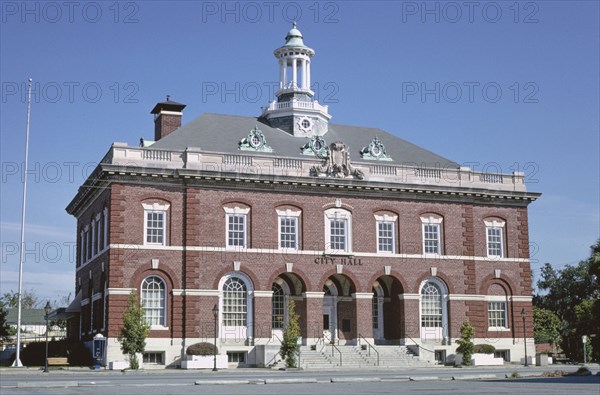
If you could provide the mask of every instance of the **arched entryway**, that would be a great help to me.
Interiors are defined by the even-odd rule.
[[[356,291],[355,285],[350,278],[342,274],[336,274],[329,277],[325,282],[323,286],[323,336],[325,340],[337,344],[347,344],[355,342],[356,336],[356,311],[354,302],[352,296]]]
[[[395,277],[389,275],[385,275],[378,278],[372,285],[373,298],[372,303],[372,319],[373,335],[374,341],[378,344],[398,344],[404,336],[404,312],[402,296],[404,292],[402,285]]]
[[[288,304],[290,300],[294,300],[296,306],[295,310],[299,317],[301,328],[305,327],[302,324],[306,318],[304,312],[304,301],[302,295],[306,290],[305,285],[301,278],[293,273],[282,273],[273,280],[272,287],[273,294],[272,301],[271,330],[273,340],[283,340],[283,332],[289,320],[288,313]],[[307,335],[302,333],[303,337]]]

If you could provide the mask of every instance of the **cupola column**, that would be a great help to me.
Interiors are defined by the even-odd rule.
[[[311,84],[310,71],[310,63],[311,65],[310,59],[307,59],[306,62],[307,69],[306,72],[306,89],[310,89]]]
[[[301,87],[302,89],[306,89],[307,88],[306,83],[307,73],[306,66],[307,62],[306,58],[302,58],[301,64],[302,70],[302,82]]]
[[[298,86],[297,81],[297,58],[294,57],[292,60],[292,87],[296,87]]]
[[[285,77],[286,79],[285,73],[286,69],[285,62],[286,64],[285,60],[281,59],[279,61],[279,89],[283,89],[285,85]]]

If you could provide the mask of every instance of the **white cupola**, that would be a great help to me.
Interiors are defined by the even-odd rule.
[[[327,106],[319,104],[314,98],[314,92],[310,89],[311,79],[311,59],[315,52],[304,44],[303,37],[295,22],[285,38],[285,44],[273,52],[278,61],[279,67],[279,88],[275,93],[276,99],[263,109],[262,117],[267,119],[270,125],[283,130],[297,137],[323,136],[327,131],[327,125],[330,118]]]

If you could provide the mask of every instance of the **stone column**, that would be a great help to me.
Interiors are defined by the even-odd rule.
[[[356,316],[356,337],[360,340],[359,335],[365,338],[373,345],[373,336],[372,317],[373,313],[372,308],[373,293],[357,293],[352,294],[352,295],[355,306]]]
[[[306,88],[306,65],[307,63],[305,58],[304,57],[301,61],[302,69],[302,83],[301,88],[304,89]]]
[[[269,340],[272,336],[272,303],[273,291],[254,291],[254,338],[256,342],[260,342],[260,339]]]
[[[293,58],[292,63],[292,84],[295,88],[297,85],[297,58]]]
[[[285,61],[282,59],[280,59],[279,62],[279,89],[282,89],[285,85]]]
[[[305,317],[304,327],[301,328],[303,336],[303,344],[306,345],[314,344],[319,339],[323,337],[323,302],[324,292],[303,292],[304,304],[304,312]]]
[[[306,72],[306,88],[309,89],[310,89],[311,84],[310,73],[310,65],[311,63],[309,58],[306,62],[307,69]]]

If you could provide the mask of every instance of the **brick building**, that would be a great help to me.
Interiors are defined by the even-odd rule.
[[[154,106],[155,141],[142,141],[139,148],[115,142],[66,209],[77,218],[78,255],[76,273],[76,295],[81,304],[80,333],[84,342],[101,332],[108,340],[106,362],[124,360],[116,340],[129,293],[135,291],[140,295],[151,330],[144,362],[169,366],[179,365],[188,345],[201,341],[214,341],[213,306],[218,306],[217,342],[221,354],[228,353],[230,363],[265,366],[273,363],[287,318],[286,301],[295,299],[305,346],[333,343],[340,347],[364,341],[381,348],[403,345],[416,350],[421,360],[445,360],[454,357],[460,325],[469,320],[476,329],[476,343],[491,343],[505,360],[524,361],[523,337],[527,338],[528,355],[534,354],[527,206],[540,195],[526,191],[523,173],[503,174],[478,173],[377,128],[331,124],[328,107],[317,102],[310,87],[310,67],[314,51],[305,45],[295,25],[288,33],[285,44],[274,52],[280,67],[277,97],[256,117],[205,114],[182,126],[183,105],[168,99]],[[524,308],[526,334],[520,315]]]

